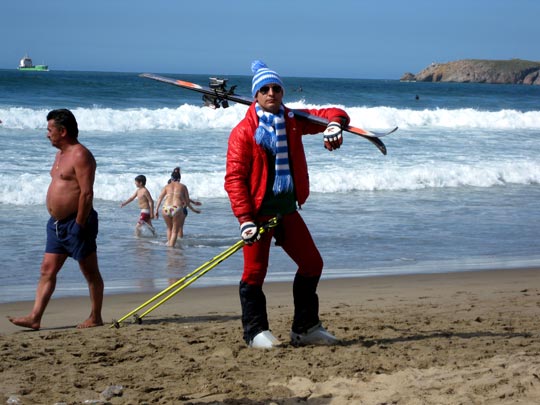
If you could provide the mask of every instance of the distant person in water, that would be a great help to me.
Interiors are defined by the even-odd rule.
[[[183,227],[188,213],[187,208],[191,209],[194,213],[200,213],[201,211],[193,207],[192,204],[198,206],[202,203],[190,199],[188,188],[180,182],[181,177],[180,168],[176,167],[171,174],[171,177],[168,183],[163,189],[157,201],[155,212],[155,217],[159,218],[159,210],[161,203],[165,200],[162,211],[163,217],[167,227],[167,246],[174,247],[178,238],[183,238]]]
[[[96,167],[96,162],[91,152],[78,141],[78,126],[75,117],[68,109],[51,110],[47,116],[47,136],[53,146],[59,149],[50,171],[51,179],[46,198],[46,203],[50,218],[47,224],[47,242],[41,266],[39,280],[33,309],[28,316],[16,318],[7,317],[13,324],[37,330],[40,329],[42,317],[56,286],[57,275],[69,256],[78,261],[80,269],[88,284],[91,302],[90,316],[77,327],[85,328],[103,325],[101,312],[102,308],[104,285],[98,266],[96,238],[98,233],[98,214],[93,208],[93,189]]]
[[[155,237],[156,233],[151,221],[154,217],[154,201],[150,193],[146,187],[146,177],[143,175],[139,175],[135,177],[135,184],[137,189],[132,196],[122,203],[120,206],[122,208],[137,198],[140,211],[140,216],[135,229],[136,236],[141,236],[142,226],[147,225]]]

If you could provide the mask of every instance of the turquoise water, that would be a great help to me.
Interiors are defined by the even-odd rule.
[[[321,136],[304,137],[310,171],[311,195],[301,211],[325,260],[324,277],[333,277],[432,272],[540,265],[538,237],[540,229],[540,87],[475,84],[411,83],[382,80],[284,78],[286,87],[285,101],[289,106],[314,108],[338,105],[348,110],[353,125],[379,131],[398,125],[400,130],[384,139],[388,149],[387,157],[363,139],[346,133],[343,148],[330,154],[322,147]],[[170,281],[189,272],[235,243],[239,239],[238,225],[231,212],[223,184],[227,138],[230,131],[245,114],[246,106],[232,105],[227,109],[211,110],[202,106],[201,95],[139,77],[133,73],[65,72],[38,73],[0,70],[0,146],[3,158],[0,162],[0,252],[3,262],[0,272],[0,302],[33,299],[44,247],[47,215],[44,200],[49,181],[49,171],[56,151],[47,140],[45,116],[50,109],[64,107],[72,109],[79,122],[81,142],[92,150],[98,163],[95,187],[95,208],[100,213],[99,258],[108,293],[163,289]],[[185,239],[174,249],[165,248],[165,225],[157,220],[158,238],[136,238],[132,232],[139,213],[135,202],[120,210],[119,204],[134,192],[133,177],[145,173],[150,191],[156,199],[173,167],[182,166],[184,181],[193,197],[203,201],[203,214],[188,214]],[[243,260],[239,252],[196,282],[194,286],[238,283]],[[69,260],[61,273],[56,295],[87,295],[86,284],[75,262]],[[291,280],[295,265],[276,247],[272,251],[268,280]],[[228,78],[238,94],[250,95],[250,77],[233,76]],[[208,76],[165,74],[206,85]]]

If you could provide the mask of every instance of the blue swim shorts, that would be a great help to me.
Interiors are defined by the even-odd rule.
[[[83,230],[76,222],[76,213],[62,220],[58,221],[51,216],[47,224],[47,239],[45,253],[66,254],[76,260],[79,261],[97,250],[96,240],[98,233],[98,214],[93,208],[89,215]]]

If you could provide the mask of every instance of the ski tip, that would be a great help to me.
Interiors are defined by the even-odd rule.
[[[380,152],[384,155],[388,154],[387,153],[387,150],[385,144],[377,137],[373,137],[362,135],[360,136],[364,137],[367,140],[371,142],[373,145],[377,147]]]
[[[381,142],[380,143],[376,143],[378,144],[376,145],[382,154],[386,156],[387,154],[387,149],[385,145]]]
[[[349,131],[352,132],[374,138],[379,138],[384,137],[393,133],[397,131],[398,127],[397,126],[389,130],[382,132],[372,131],[362,130],[354,127],[355,131]],[[362,134],[361,130],[362,131],[364,132]]]
[[[399,127],[397,126],[395,127],[386,133],[388,135],[393,133],[397,131]]]

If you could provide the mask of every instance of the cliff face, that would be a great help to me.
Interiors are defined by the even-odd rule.
[[[519,84],[540,85],[540,62],[535,62],[517,59],[507,60],[478,60],[470,59],[444,63],[433,63],[422,71],[415,75],[411,73],[405,73],[400,80],[405,81],[445,82],[476,83]]]

